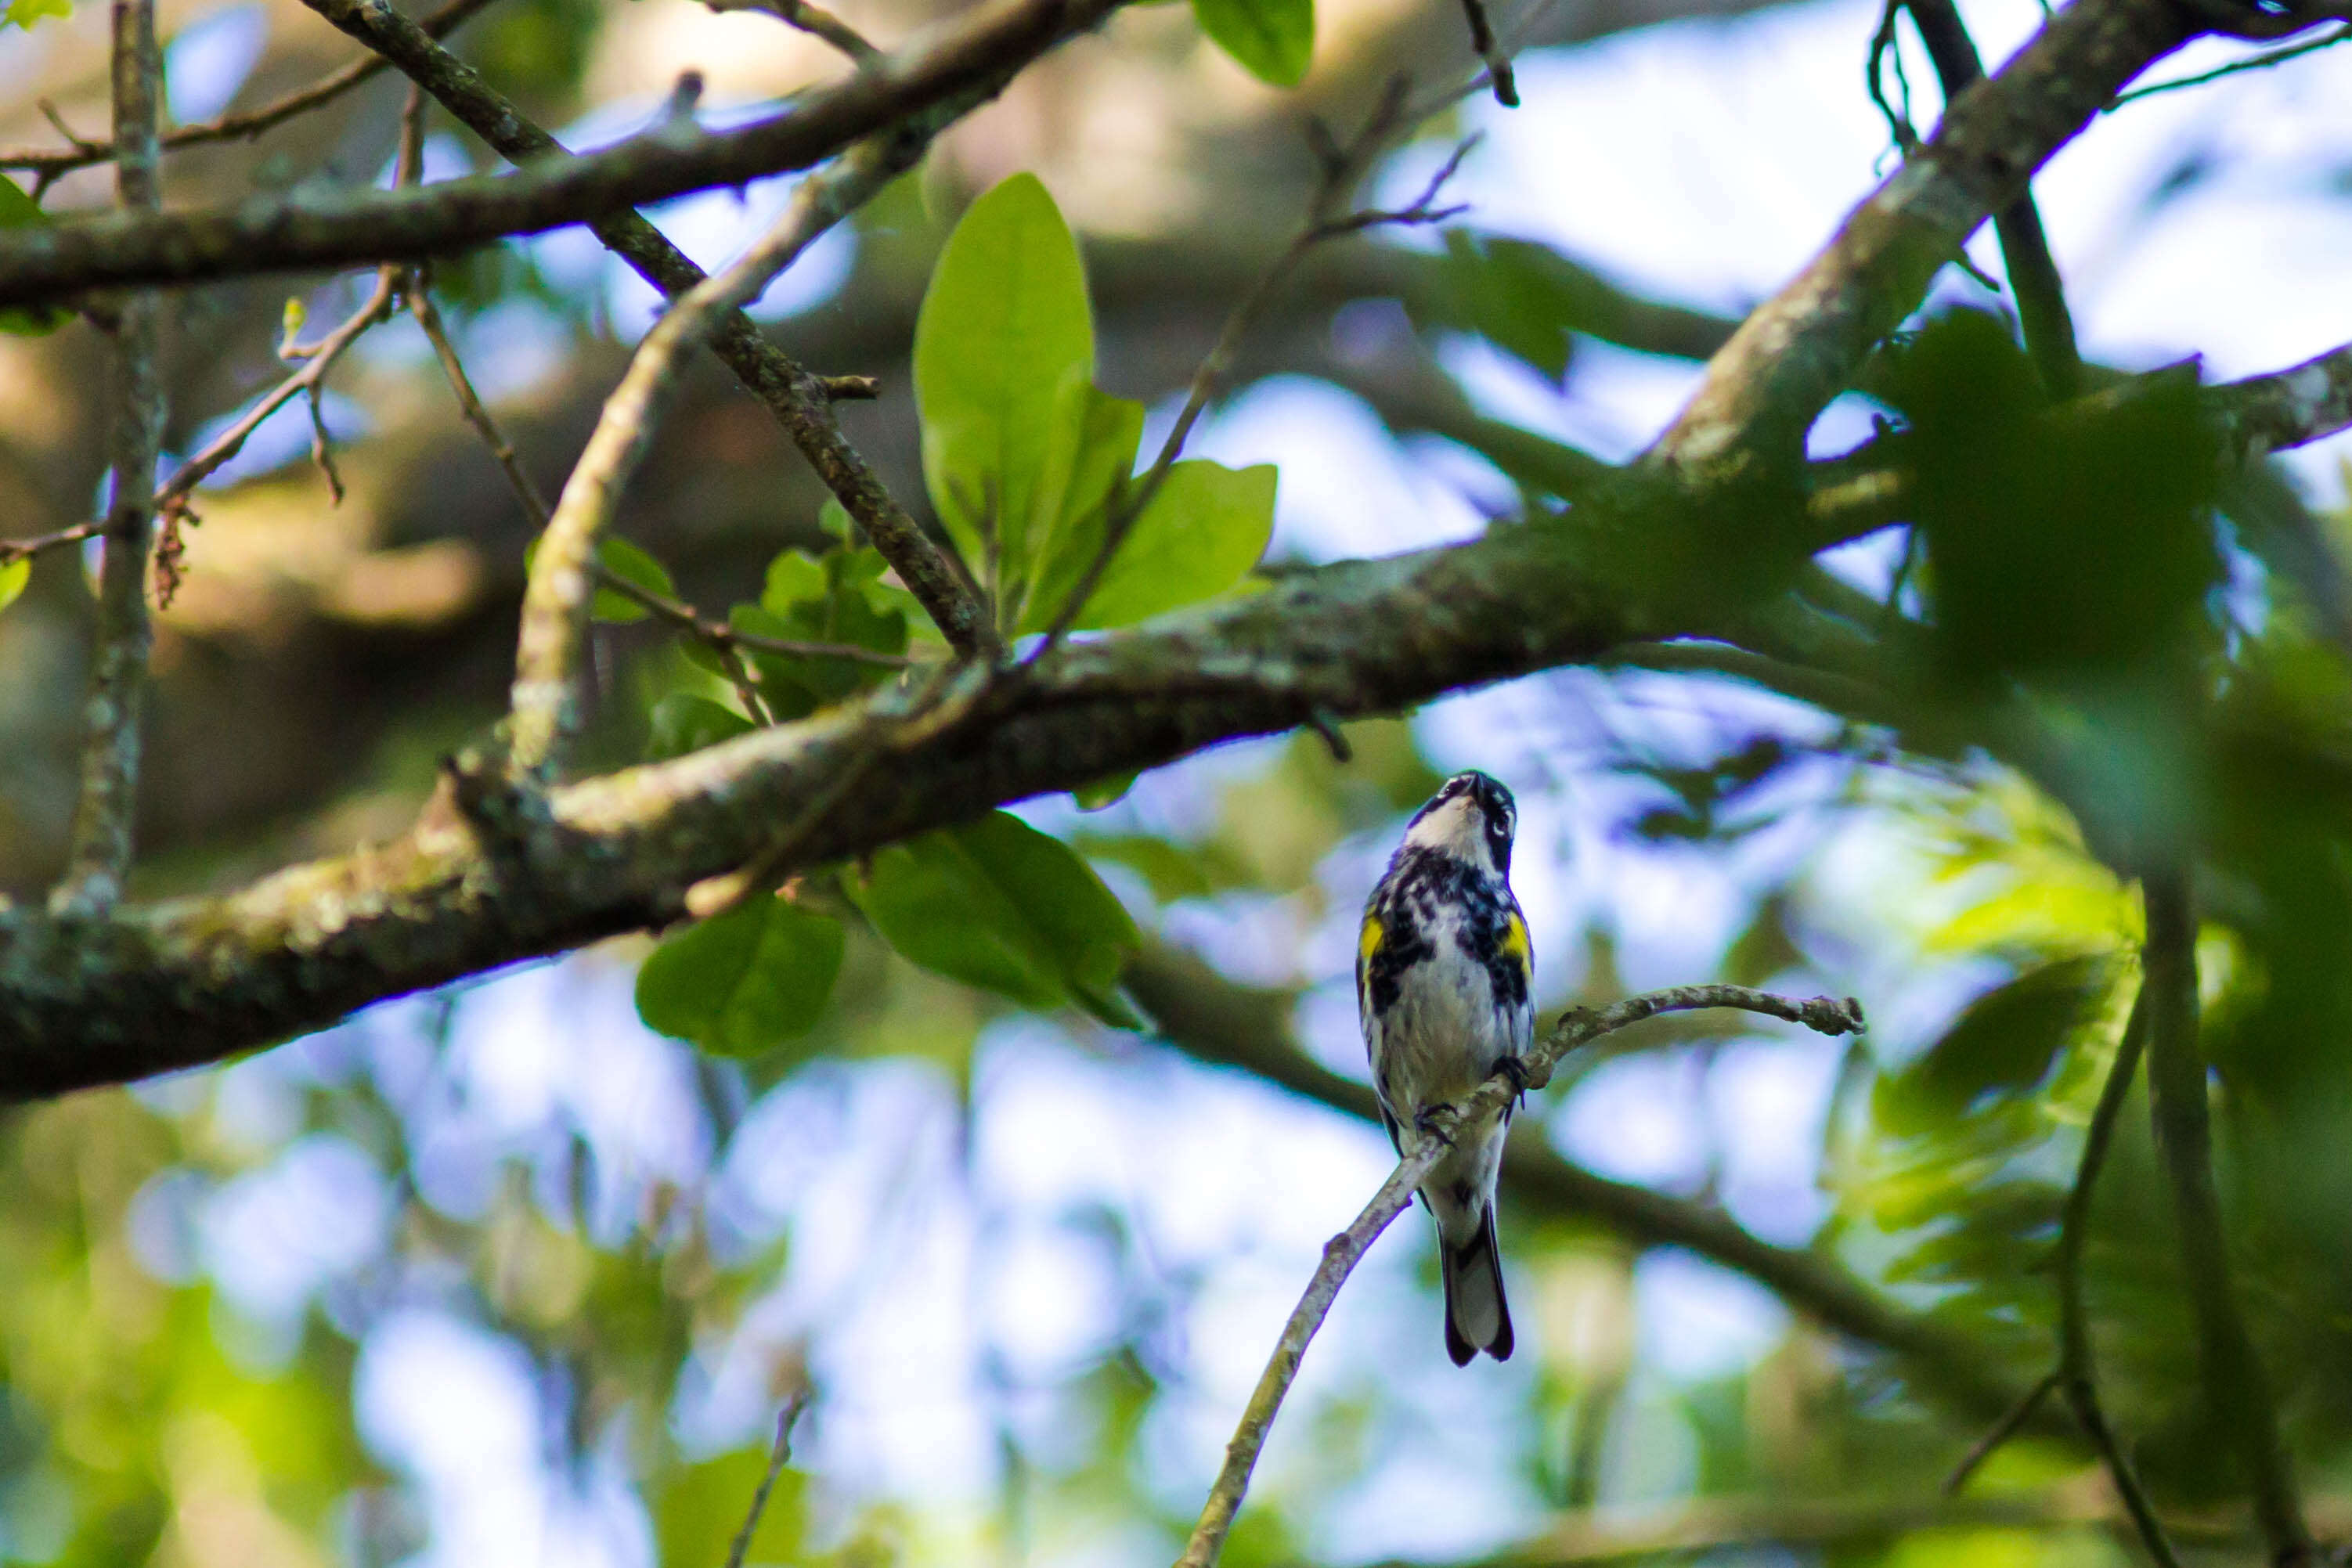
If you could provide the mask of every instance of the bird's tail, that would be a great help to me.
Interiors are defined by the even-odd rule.
[[[1484,1206],[1478,1228],[1470,1240],[1457,1249],[1440,1244],[1441,1268],[1444,1293],[1446,1348],[1455,1365],[1466,1365],[1482,1348],[1498,1361],[1508,1359],[1514,1347],[1514,1335],[1504,1289],[1492,1199]]]

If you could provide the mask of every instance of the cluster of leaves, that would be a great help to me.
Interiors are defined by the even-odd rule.
[[[1272,525],[1275,470],[1178,461],[1147,497],[1135,476],[1145,410],[1095,388],[1091,316],[1077,246],[1043,184],[1024,174],[1003,182],[971,205],[940,256],[918,327],[914,371],[930,497],[1010,637],[1045,631],[1063,621],[1080,631],[1121,625],[1233,591],[1264,553]],[[1002,811],[885,850],[858,866],[818,872],[669,937],[642,968],[639,1013],[651,1028],[722,1053],[758,1053],[807,1034],[834,988],[845,948],[841,919],[853,913],[913,963],[1035,1009],[1075,1004],[1118,1028],[1137,1022],[1117,993],[1118,972],[1139,938],[1126,911],[1072,849]],[[837,544],[821,556],[788,549],[771,563],[760,600],[730,610],[731,630],[754,637],[903,655],[923,619],[875,550],[855,545],[847,515],[829,503],[823,520]],[[851,698],[890,677],[887,665],[819,653],[791,654],[743,649],[765,716],[784,723]],[[709,694],[679,691],[662,697],[651,714],[652,754],[676,756],[751,730],[752,715]],[[646,553],[615,541],[602,557],[608,570],[666,594],[668,575]],[[606,590],[593,610],[604,619],[636,620],[643,609]],[[715,677],[731,674],[725,654],[693,643],[688,655]],[[1114,525],[1123,536],[1098,570]],[[1093,578],[1083,605],[1070,601]]]

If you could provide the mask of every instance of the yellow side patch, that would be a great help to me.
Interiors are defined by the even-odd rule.
[[[1526,925],[1518,914],[1513,911],[1507,916],[1507,929],[1502,945],[1502,953],[1516,959],[1523,969],[1529,966],[1530,953],[1530,941]]]
[[[1360,931],[1359,950],[1360,963],[1369,963],[1378,951],[1384,935],[1384,926],[1377,915],[1367,915]]]

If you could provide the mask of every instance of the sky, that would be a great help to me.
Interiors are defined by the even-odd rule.
[[[803,1336],[826,1396],[800,1456],[838,1500],[901,1495],[937,1508],[985,1507],[996,1470],[988,1379],[1050,1384],[1120,1332],[1109,1261],[1056,1218],[1089,1201],[1130,1207],[1156,1268],[1204,1281],[1180,1333],[1194,1375],[1147,1437],[1171,1507],[1191,1508],[1318,1248],[1384,1177],[1391,1157],[1376,1132],[1173,1059],[1109,1064],[1045,1020],[996,1025],[982,1043],[974,1186],[955,1176],[959,1128],[951,1087],[922,1064],[884,1061],[799,1075],[761,1100],[722,1159],[715,1207],[746,1240],[789,1234],[791,1264],[737,1337],[698,1361],[676,1427],[689,1446],[730,1448],[766,1426],[765,1367]],[[1545,239],[1656,295],[1734,312],[1770,293],[1873,185],[1888,138],[1859,85],[1873,0],[1813,0],[1740,19],[1662,26],[1520,64],[1521,110],[1468,109],[1484,139],[1450,193],[1482,227]],[[2060,154],[2038,185],[2089,358],[2141,368],[2199,353],[2216,378],[2281,368],[2352,338],[2352,48],[2123,107]],[[220,1075],[230,1118],[268,1145],[304,1085],[360,1070],[445,1106],[417,1172],[424,1199],[455,1216],[479,1212],[502,1157],[551,1159],[576,1128],[595,1145],[603,1223],[624,1226],[648,1185],[699,1167],[688,1061],[635,1021],[627,953],[608,948],[498,977],[459,996],[446,1056],[422,1051],[410,1000]],[[1494,770],[1520,793],[1523,830],[1515,879],[1537,938],[1539,992],[1572,986],[1582,953],[1545,935],[1603,925],[1635,988],[1710,972],[1757,889],[1789,871],[1790,846],[1767,835],[1728,857],[1628,843],[1611,830],[1625,801],[1576,765],[1613,724],[1699,740],[1756,716],[1727,692],[1717,710],[1645,706],[1637,688],[1569,674],[1436,703],[1414,725],[1433,762]],[[355,1396],[365,1440],[417,1490],[431,1530],[420,1564],[646,1564],[652,1539],[617,1451],[562,1479],[544,1465],[540,1386],[515,1346],[428,1305],[376,1321],[363,1342]],[[1378,1308],[1382,1284],[1410,1278],[1427,1242],[1412,1215],[1377,1247],[1305,1365],[1299,1398],[1339,1395],[1370,1366],[1422,1421],[1328,1516],[1328,1557],[1454,1555],[1494,1546],[1535,1522],[1538,1501],[1478,1437],[1523,1396],[1539,1356],[1458,1375],[1442,1360],[1436,1325]],[[1733,1217],[1773,1240],[1802,1243],[1826,1211],[1813,1176],[1840,1046],[1776,1035],[1734,1045],[1703,1078],[1672,1056],[1629,1056],[1583,1080],[1549,1124],[1561,1148],[1601,1172],[1686,1192],[1713,1171]],[[1287,379],[1254,387],[1210,418],[1196,453],[1282,465],[1276,553],[1312,560],[1471,538],[1497,482],[1461,453],[1391,442],[1363,407],[1327,386]],[[221,1188],[152,1190],[133,1223],[142,1259],[167,1279],[209,1273],[252,1326],[257,1357],[371,1250],[393,1201],[371,1164],[350,1146],[314,1136]],[[1330,915],[1257,904],[1189,907],[1168,930],[1243,977],[1310,986],[1298,1017],[1310,1050],[1353,1071],[1352,915],[1390,846],[1348,843],[1318,873]],[[1595,345],[1580,347],[1564,386],[1459,343],[1447,354],[1488,409],[1621,458],[1661,430],[1695,383],[1696,367]],[[1640,1376],[1674,1385],[1741,1367],[1771,1346],[1785,1319],[1771,1297],[1695,1258],[1649,1256],[1633,1281]],[[1856,921],[1836,985],[1871,996],[1879,1051],[1897,1055],[1928,1039],[1982,977],[1906,967],[1901,940]],[[172,45],[173,112],[188,120],[217,110],[259,53],[257,11],[226,10]],[[1269,766],[1274,747],[1249,744],[1155,773],[1097,825],[1192,831],[1213,786]],[[751,233],[784,193],[769,181],[743,204],[727,193],[670,205],[661,223],[708,265]],[[643,331],[651,298],[581,234],[534,242],[557,277],[604,279],[617,331]],[[1660,1428],[1609,1475],[1603,1498],[1633,1501],[1678,1485],[1674,1432]],[[1599,1328],[1564,1284],[1520,1280],[1523,1342]],[[783,318],[836,288],[850,262],[845,235],[789,275],[764,311]],[[1973,0],[1966,10],[1989,58],[2003,57],[2040,18],[2034,0]],[[2291,459],[2315,500],[2342,502],[2341,438]],[[1311,1468],[1306,1437],[1278,1429],[1265,1485]],[[1827,415],[1815,444],[1832,449],[1867,427],[1849,405]],[[1863,845],[1822,873],[1850,889],[1887,845]],[[641,110],[572,129],[575,145],[633,129]],[[1402,157],[1386,183],[1417,190],[1437,150]],[[2234,51],[2198,47],[2160,70],[2182,77]],[[1981,287],[1948,271],[1938,298],[1986,303]],[[1066,801],[1024,809],[1049,829],[1075,820]],[[1909,74],[1932,120],[1932,75],[1915,52]],[[265,432],[237,472],[280,461]],[[513,343],[530,336],[510,321],[477,328]],[[1971,253],[1998,274],[1989,234]]]

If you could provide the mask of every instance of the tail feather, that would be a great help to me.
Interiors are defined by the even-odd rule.
[[[1481,1348],[1499,1361],[1508,1359],[1515,1343],[1501,1270],[1492,1201],[1484,1207],[1478,1232],[1458,1249],[1440,1245],[1445,1310],[1445,1338],[1448,1354],[1456,1366],[1466,1365]]]

